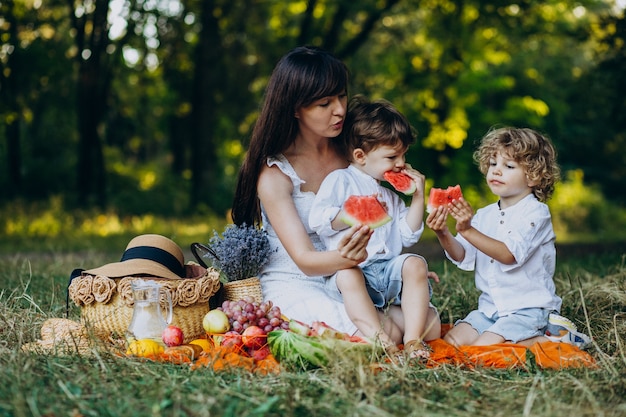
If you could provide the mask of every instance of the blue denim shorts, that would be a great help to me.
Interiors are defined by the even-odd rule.
[[[496,312],[493,317],[489,317],[477,310],[470,312],[464,319],[458,320],[455,324],[462,323],[466,323],[470,325],[480,334],[487,331],[502,336],[506,341],[510,341],[514,343],[534,337],[543,335],[548,323],[550,310],[539,308],[526,308],[501,318]]]
[[[365,267],[361,269],[365,277],[367,290],[372,300],[377,308],[382,308],[388,305],[400,305],[401,301],[402,279],[402,268],[405,260],[411,256],[416,256],[427,262],[422,256],[416,254],[406,253],[398,256],[390,260],[379,260],[369,264]],[[336,273],[328,279],[326,284],[328,292],[335,299],[342,300],[341,294],[337,287],[336,280]],[[432,298],[432,288],[429,281],[429,294]]]

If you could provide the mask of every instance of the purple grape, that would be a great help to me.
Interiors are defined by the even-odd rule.
[[[269,320],[269,324],[274,327],[279,326],[280,326],[281,322],[280,318],[274,317]]]

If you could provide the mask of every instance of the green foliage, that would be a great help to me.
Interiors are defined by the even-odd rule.
[[[570,240],[588,240],[592,235],[596,241],[611,241],[624,239],[624,230],[626,230],[626,210],[606,199],[598,186],[589,186],[584,184],[582,170],[567,171],[564,181],[557,184],[553,198],[548,202],[554,221],[555,230],[559,240],[565,241]]]
[[[209,213],[200,213],[183,218],[177,217],[164,217],[153,214],[123,214],[111,211],[103,212],[92,210],[69,210],[61,197],[56,196],[43,203],[29,203],[17,201],[0,208],[0,253],[14,251],[15,247],[34,252],[47,252],[52,250],[73,251],[92,246],[102,249],[111,248],[114,241],[120,249],[120,254],[130,239],[138,234],[155,233],[169,237],[186,249],[194,241],[206,241],[213,230],[222,229],[228,220]]]
[[[351,93],[387,98],[399,107],[418,130],[418,142],[410,151],[410,161],[437,184],[463,182],[478,189],[483,180],[470,159],[475,143],[493,124],[515,124],[547,131],[558,147],[561,165],[568,170],[582,169],[586,182],[603,190],[607,200],[623,204],[625,153],[624,68],[625,16],[604,0],[524,2],[500,2],[431,0],[418,4],[408,1],[333,1],[251,2],[237,0],[213,2],[214,10],[201,2],[188,2],[169,7],[164,3],[130,2],[113,23],[116,30],[102,29],[110,37],[105,51],[90,50],[72,27],[72,16],[92,14],[92,7],[72,12],[65,3],[0,2],[5,31],[0,39],[0,119],[0,172],[1,204],[16,198],[43,201],[58,194],[73,206],[99,205],[99,209],[131,214],[179,215],[194,210],[224,214],[231,205],[236,176],[269,74],[280,56],[297,44],[316,44],[334,50],[352,70]],[[93,84],[109,90],[102,102],[93,103],[102,91],[94,88],[91,100],[77,101],[79,55],[100,54],[102,71]],[[76,191],[80,178],[102,175],[102,201]],[[86,121],[100,137],[79,156],[83,139],[77,126]],[[103,105],[102,120],[78,118],[80,105]],[[155,183],[148,189],[142,187],[152,174]],[[104,167],[95,162],[101,147]]]

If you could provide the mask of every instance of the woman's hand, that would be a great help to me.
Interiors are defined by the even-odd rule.
[[[367,259],[367,252],[366,247],[373,232],[374,231],[367,226],[358,224],[351,227],[340,241],[338,245],[337,250],[342,257],[360,263]]]

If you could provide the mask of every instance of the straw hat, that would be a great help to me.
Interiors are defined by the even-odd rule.
[[[102,275],[112,278],[140,275],[169,279],[194,278],[187,276],[190,269],[184,266],[184,256],[180,247],[173,241],[163,236],[155,234],[145,234],[133,238],[129,243],[120,261],[115,263],[110,263],[94,269],[82,271],[82,275]]]

